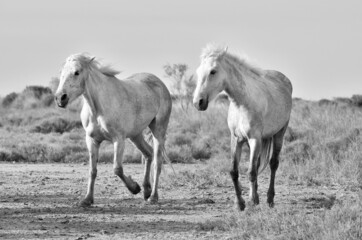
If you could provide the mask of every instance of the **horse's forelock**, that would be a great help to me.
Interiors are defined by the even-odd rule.
[[[200,56],[202,61],[208,58],[215,57],[213,58],[218,58],[220,59],[225,56],[229,59],[236,65],[240,65],[248,69],[255,74],[261,76],[263,75],[263,70],[255,65],[250,63],[246,56],[242,57],[237,56],[228,52],[228,47],[218,46],[214,44],[208,44],[203,50],[201,56]]]
[[[200,55],[201,60],[205,60],[205,59],[213,57],[217,58],[221,57],[226,53],[227,49],[227,48],[220,46],[218,46],[214,44],[207,44],[205,48],[202,50],[201,57]]]
[[[102,66],[97,60],[94,56],[90,56],[89,54],[85,53],[82,53],[78,54],[74,54],[68,57],[66,61],[75,61],[79,63],[82,67],[83,68],[88,68],[93,70],[97,70],[101,72],[103,74],[109,76],[114,76],[120,73],[120,71],[114,70],[112,67],[108,66]]]

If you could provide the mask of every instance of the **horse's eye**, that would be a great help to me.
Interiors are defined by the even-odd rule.
[[[215,70],[211,70],[210,73],[210,75],[215,75],[217,71]]]
[[[76,76],[80,75],[79,74],[79,71],[75,71],[74,74]]]

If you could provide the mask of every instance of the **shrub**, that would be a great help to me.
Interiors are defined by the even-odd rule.
[[[2,106],[6,108],[10,107],[14,101],[18,96],[18,94],[14,92],[12,93],[11,93],[6,96],[5,97],[2,101]]]
[[[350,145],[355,141],[357,140],[357,138],[361,133],[360,129],[355,128],[351,130],[350,129],[349,133],[343,136],[340,136],[340,137],[333,140],[328,141],[326,144],[326,146],[332,154],[336,157],[338,157],[341,152],[345,152]]]
[[[209,141],[209,140],[204,138],[196,141],[192,144],[191,150],[191,154],[193,158],[197,160],[200,159],[208,159],[210,158],[212,154]]]
[[[47,133],[53,132],[60,133],[68,132],[76,128],[81,128],[82,124],[80,120],[74,121],[66,119],[59,117],[54,117],[52,118],[43,120],[42,122],[35,126],[30,130],[30,132]]]
[[[362,107],[362,95],[353,95],[351,99],[353,104],[356,106],[361,107]]]
[[[291,160],[295,163],[303,163],[308,159],[314,156],[313,155],[313,154],[311,146],[305,141],[299,140],[301,141],[296,141],[291,143],[285,147],[285,159]]]
[[[16,162],[20,162],[25,160],[25,158],[18,152],[14,149],[0,149],[0,161]]]
[[[178,133],[173,134],[169,136],[168,137],[169,140],[171,144],[176,145],[191,145],[192,142],[191,135],[186,133],[182,133],[178,132]]]
[[[349,98],[341,97],[337,97],[333,99],[335,100],[334,101],[338,103],[347,104],[345,105],[350,105],[352,104],[352,100]]]
[[[29,96],[33,96],[37,99],[39,100],[45,95],[53,94],[50,88],[41,86],[27,86],[23,92],[22,94],[25,95]]]
[[[323,106],[336,106],[337,104],[336,102],[331,100],[326,99],[322,99],[318,101],[318,105],[322,107]]]
[[[191,154],[191,150],[189,146],[185,145],[171,145],[167,147],[167,154],[171,162],[182,163],[189,163],[193,162],[193,160]]]

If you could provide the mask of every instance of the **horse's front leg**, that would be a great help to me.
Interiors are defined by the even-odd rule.
[[[245,202],[243,198],[242,197],[242,191],[240,183],[238,179],[239,179],[239,164],[241,156],[243,142],[238,142],[238,140],[232,133],[231,140],[231,156],[232,164],[231,168],[230,173],[234,186],[236,195],[235,202],[235,206],[238,210],[243,211],[245,208]]]
[[[125,176],[122,165],[123,155],[125,144],[125,143],[123,138],[119,138],[118,140],[114,142],[114,163],[113,167],[115,175],[117,175],[123,181],[127,188],[131,193],[136,194],[140,192],[141,190],[140,186],[133,180],[132,180],[131,176]]]
[[[255,205],[259,204],[259,197],[257,192],[258,186],[257,180],[258,170],[259,159],[261,150],[261,138],[250,138],[248,142],[249,143],[250,151],[250,161],[249,166],[248,173],[250,184],[250,192],[249,199],[252,204]]]
[[[94,203],[94,187],[95,181],[97,174],[97,164],[99,152],[99,148],[100,144],[92,138],[90,136],[86,135],[86,142],[89,153],[89,176],[87,192],[85,198],[81,201],[80,201],[79,205],[85,207],[89,206]]]

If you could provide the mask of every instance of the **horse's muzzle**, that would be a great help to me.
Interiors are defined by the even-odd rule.
[[[195,106],[197,110],[201,111],[205,111],[207,109],[208,105],[208,98],[200,98],[196,100],[194,100],[194,106]]]
[[[55,100],[58,106],[58,107],[65,108],[67,106],[69,99],[67,95],[68,94],[63,94],[59,97],[60,96],[55,96]]]

